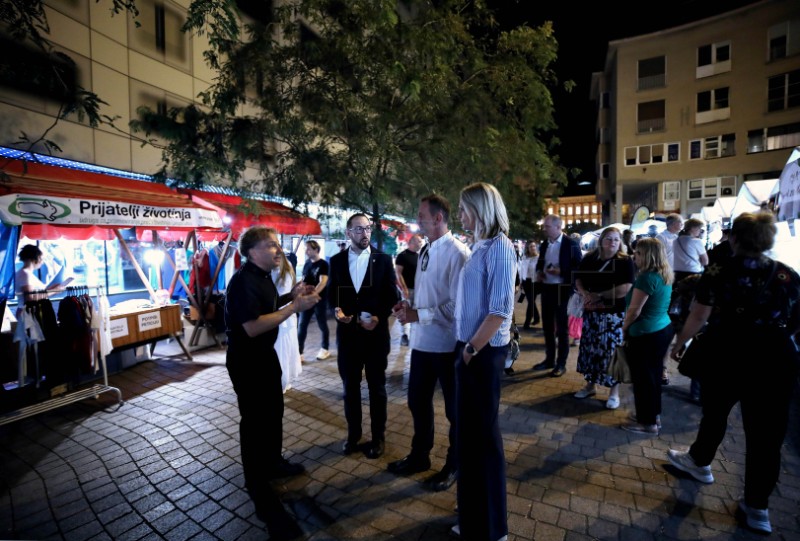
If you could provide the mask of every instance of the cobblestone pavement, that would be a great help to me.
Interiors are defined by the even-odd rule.
[[[238,446],[238,410],[224,363],[224,351],[212,348],[196,352],[194,362],[180,357],[174,344],[159,343],[154,360],[141,362],[109,378],[122,391],[125,403],[117,409],[109,393],[0,427],[0,539],[130,540],[268,539],[267,533],[244,489]],[[717,540],[761,538],[738,526],[733,514],[743,489],[744,439],[738,407],[731,416],[729,431],[712,465],[716,483],[704,486],[672,471],[664,458],[668,447],[691,443],[700,417],[700,408],[689,401],[688,381],[673,369],[672,384],[664,389],[663,431],[659,437],[645,437],[620,430],[632,403],[631,389],[624,387],[619,410],[605,410],[605,391],[582,401],[572,397],[584,381],[575,371],[577,348],[572,348],[567,375],[556,379],[530,369],[545,356],[542,333],[525,331],[515,375],[505,378],[500,415],[506,451],[510,540]],[[303,373],[285,396],[285,446],[287,458],[300,461],[308,468],[305,475],[276,483],[288,508],[298,519],[307,540],[445,540],[454,522],[455,488],[437,494],[420,482],[434,471],[401,478],[385,471],[388,463],[409,453],[413,424],[405,402],[410,349],[399,346],[399,327],[395,324],[388,371],[389,415],[386,455],[376,460],[340,453],[345,427],[335,355],[324,361],[313,361],[320,332],[311,324]],[[789,434],[784,445],[781,480],[771,499],[772,539],[800,541],[800,392],[795,397]],[[440,396],[437,391],[437,436],[432,458],[435,470],[444,462],[447,425]],[[765,369],[757,359],[753,369]],[[369,431],[365,407],[365,435]]]

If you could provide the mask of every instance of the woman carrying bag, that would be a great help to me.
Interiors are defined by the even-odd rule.
[[[639,273],[626,297],[626,313],[622,328],[627,342],[627,352],[633,385],[636,422],[622,425],[623,429],[635,433],[658,436],[660,430],[661,396],[663,360],[674,334],[668,311],[672,290],[673,275],[668,262],[664,245],[656,238],[643,238],[637,242],[633,256]]]
[[[728,415],[736,403],[740,403],[746,442],[745,483],[743,499],[739,502],[738,513],[748,527],[762,533],[772,532],[768,511],[768,501],[780,474],[781,448],[786,433],[792,394],[798,373],[797,354],[793,337],[800,329],[800,276],[787,266],[764,255],[773,245],[777,229],[770,213],[745,214],[736,217],[730,234],[734,254],[730,259],[712,264],[699,281],[692,310],[671,351],[672,359],[680,360],[688,340],[707,324],[701,340],[704,351],[713,351],[714,355],[702,355],[699,359],[703,414],[695,441],[687,451],[669,449],[668,458],[672,465],[703,483],[713,483],[711,464],[726,432]]]

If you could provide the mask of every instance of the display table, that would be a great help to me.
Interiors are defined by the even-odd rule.
[[[151,353],[159,339],[174,338],[178,343],[186,356],[192,361],[193,357],[183,343],[180,336],[183,330],[180,305],[175,304],[160,306],[155,306],[140,308],[126,308],[112,307],[110,312],[112,345],[115,349],[145,343],[151,343]]]

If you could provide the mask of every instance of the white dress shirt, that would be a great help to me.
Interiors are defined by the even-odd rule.
[[[355,289],[357,293],[360,291],[368,266],[371,250],[369,246],[359,254],[356,254],[351,248],[348,252],[349,271]]]

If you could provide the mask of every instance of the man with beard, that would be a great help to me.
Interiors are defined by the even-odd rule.
[[[362,435],[361,378],[364,371],[368,383],[372,440],[364,446],[365,457],[373,459],[380,457],[385,449],[385,431],[387,416],[386,370],[390,348],[389,317],[398,298],[394,267],[390,256],[371,248],[369,243],[372,227],[366,214],[357,213],[347,220],[347,235],[351,242],[350,248],[331,257],[328,293],[337,323],[338,370],[343,382],[345,415],[348,428],[347,438],[343,446],[343,453],[348,455],[360,450],[359,441]]]

